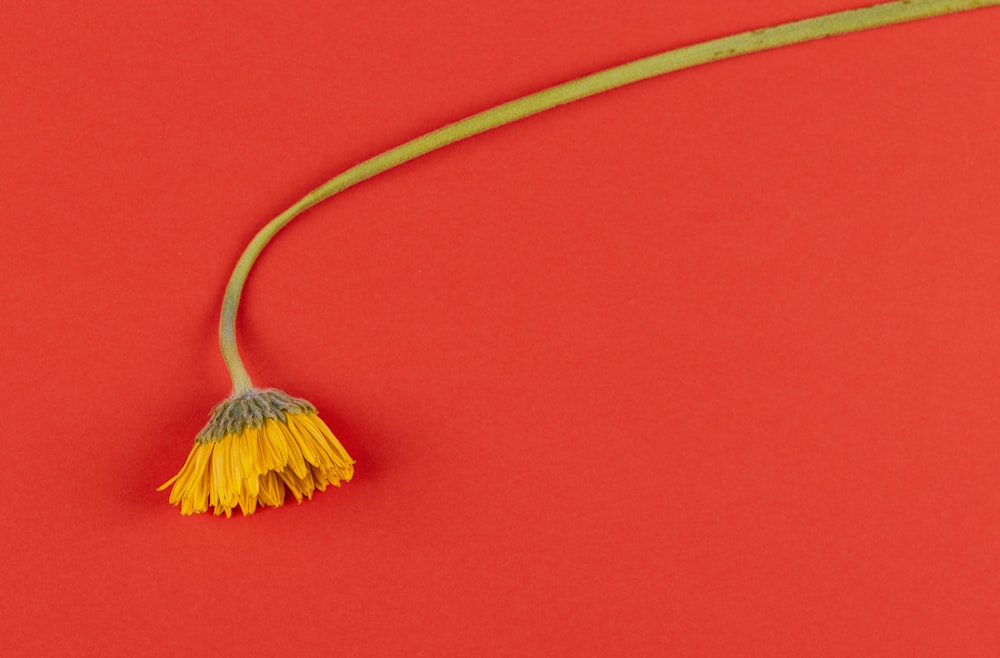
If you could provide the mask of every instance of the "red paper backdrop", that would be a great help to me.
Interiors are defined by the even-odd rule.
[[[1000,10],[991,9],[765,53],[673,75],[568,106],[447,149],[366,183],[309,212],[270,246],[250,279],[241,320],[241,343],[256,381],[309,398],[359,462],[355,481],[305,503],[241,518],[182,517],[154,487],[177,471],[209,409],[229,391],[216,343],[217,305],[230,268],[254,230],[313,186],[363,158],[466,114],[593,70],[703,39],[861,4],[837,0],[680,2],[221,2],[1,4],[0,177],[4,234],[0,246],[0,360],[4,459],[0,634],[6,655],[592,656],[1000,656],[1000,261],[1000,121]]]

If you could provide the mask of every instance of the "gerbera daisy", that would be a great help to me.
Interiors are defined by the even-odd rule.
[[[284,501],[287,488],[298,502],[312,497],[313,492],[352,479],[354,462],[308,401],[293,397],[277,389],[249,389],[224,401],[213,409],[209,422],[198,434],[194,445],[181,471],[161,486],[160,491],[173,484],[169,502],[180,505],[182,514],[202,513],[212,506],[216,515],[225,513],[228,518],[237,505],[245,515],[253,513],[259,505],[279,507]]]
[[[274,235],[306,209],[353,185],[424,154],[472,136],[561,105],[648,78],[718,60],[835,35],[1000,4],[1000,0],[897,0],[859,9],[843,11],[733,35],[650,56],[557,85],[486,110],[412,140],[365,161],[322,184],[259,230],[240,258],[225,290],[220,323],[220,346],[233,382],[233,394],[213,410],[209,424],[201,431],[181,471],[159,488],[173,485],[169,502],[180,505],[183,514],[200,513],[213,506],[215,513],[229,516],[237,505],[248,515],[259,505],[281,506],[288,489],[299,502],[317,490],[352,479],[354,462],[308,402],[273,389],[258,390],[252,384],[237,350],[235,324],[242,289],[253,263]]]

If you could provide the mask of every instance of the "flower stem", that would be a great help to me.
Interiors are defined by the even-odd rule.
[[[267,224],[256,234],[239,259],[225,290],[220,321],[220,341],[223,357],[231,376],[235,395],[245,392],[253,386],[237,349],[235,325],[238,306],[245,281],[256,259],[275,234],[306,209],[353,185],[422,155],[469,137],[561,105],[629,84],[671,72],[758,51],[879,27],[979,8],[1000,5],[1000,0],[898,0],[860,9],[849,10],[750,31],[680,48],[637,60],[563,83],[483,111],[414,139],[360,163],[320,185]]]

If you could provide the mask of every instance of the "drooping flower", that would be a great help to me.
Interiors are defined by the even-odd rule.
[[[259,505],[278,507],[284,502],[287,490],[300,504],[303,498],[311,498],[314,491],[351,480],[355,463],[316,412],[313,404],[275,389],[250,389],[227,399],[213,409],[208,423],[199,433],[184,465],[176,475],[160,486],[158,491],[173,485],[169,499],[171,504],[180,505],[182,514],[204,513],[212,506],[216,515],[225,513],[228,518],[237,506],[245,515],[252,514]]]
[[[213,506],[215,513],[229,516],[237,505],[248,515],[260,504],[281,506],[287,489],[300,501],[318,489],[352,479],[354,463],[309,403],[273,389],[255,389],[237,350],[236,317],[245,281],[258,256],[276,234],[307,209],[356,184],[437,149],[552,108],[645,79],[718,60],[802,42],[951,13],[1000,5],[1000,0],[897,0],[754,30],[668,51],[606,69],[490,108],[416,138],[362,162],[321,184],[265,225],[255,235],[238,260],[224,292],[219,331],[221,352],[233,382],[233,395],[214,409],[210,421],[198,436],[182,470],[159,489],[174,485],[169,498],[184,514],[201,513]]]

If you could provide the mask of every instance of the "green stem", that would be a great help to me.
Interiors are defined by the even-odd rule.
[[[235,267],[225,291],[220,322],[220,342],[223,356],[233,382],[234,394],[246,392],[253,386],[237,349],[235,323],[242,290],[249,272],[260,253],[277,232],[308,208],[353,185],[422,155],[469,137],[555,107],[629,84],[671,72],[758,51],[889,25],[1000,4],[1000,0],[899,0],[864,8],[839,12],[750,31],[669,51],[594,73],[488,109],[414,139],[354,166],[317,187],[262,228],[246,248]]]

